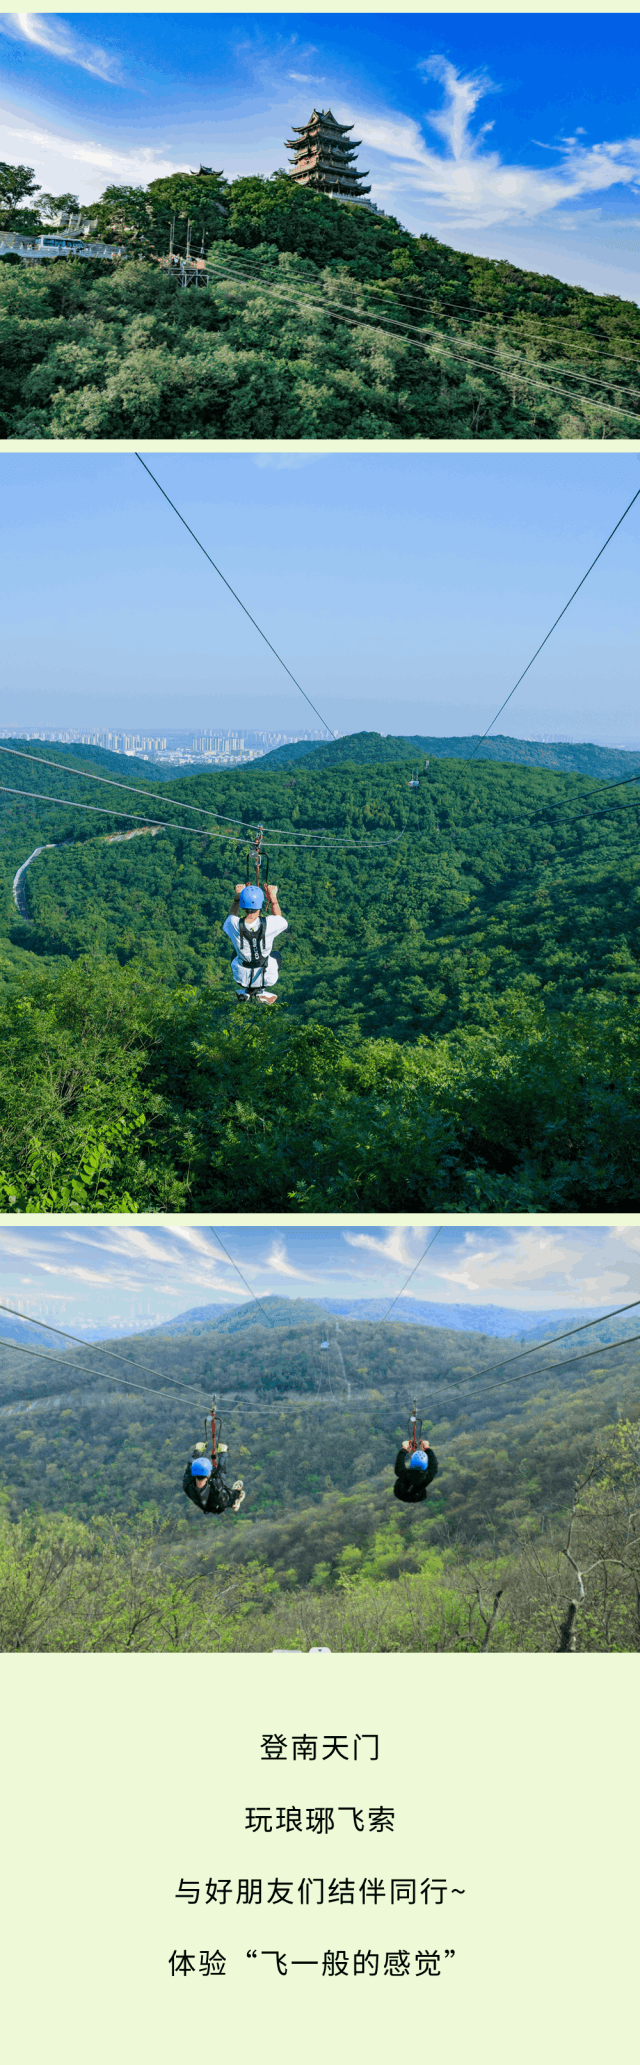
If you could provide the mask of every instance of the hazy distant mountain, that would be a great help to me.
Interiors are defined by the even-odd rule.
[[[333,1335],[340,1322],[376,1323],[385,1319],[391,1298],[317,1299],[291,1298],[274,1294],[233,1306],[212,1303],[195,1307],[151,1327],[127,1324],[120,1316],[113,1324],[83,1325],[79,1322],[70,1330],[89,1346],[102,1340],[170,1338],[205,1334],[232,1334],[261,1325],[273,1329],[315,1329],[320,1336]],[[492,1305],[469,1305],[417,1300],[409,1297],[400,1299],[389,1315],[389,1324],[503,1338],[535,1340],[597,1318],[607,1307],[518,1310]],[[57,1340],[54,1334],[0,1312],[0,1345],[11,1342],[53,1355],[74,1354],[73,1346]],[[629,1314],[622,1321],[608,1323],[606,1339],[628,1330]]]
[[[454,1305],[416,1300],[402,1297],[389,1316],[390,1323],[435,1327],[499,1337],[536,1337],[560,1327],[597,1317],[607,1307],[552,1309],[523,1311],[491,1305]],[[366,1300],[320,1300],[327,1310],[345,1318],[374,1321],[382,1319],[388,1311],[390,1301],[389,1297]]]
[[[391,1298],[320,1299],[312,1300],[267,1294],[261,1301],[247,1301],[231,1308],[214,1305],[194,1308],[150,1330],[155,1334],[167,1335],[212,1330],[218,1333],[230,1333],[261,1324],[276,1327],[320,1327],[324,1333],[327,1328],[328,1318],[372,1322],[383,1320],[388,1310]],[[525,1311],[490,1305],[456,1305],[402,1298],[390,1313],[390,1323],[452,1330],[498,1337],[533,1338],[597,1317],[607,1307],[549,1309]]]
[[[192,1308],[174,1317],[157,1322],[153,1327],[145,1330],[146,1335],[154,1334],[171,1335],[183,1333],[196,1333],[204,1329],[209,1330],[215,1325],[219,1319],[229,1313],[229,1307],[221,1304],[211,1304]],[[245,1308],[239,1307],[239,1311]]]

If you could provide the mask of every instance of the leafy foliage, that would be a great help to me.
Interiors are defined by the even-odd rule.
[[[71,767],[38,770],[38,785],[72,806],[7,798],[0,838],[6,920],[0,1085],[0,1162],[5,1200],[19,1209],[312,1209],[436,1207],[440,1210],[635,1208],[638,1194],[638,930],[640,894],[635,791],[622,789],[607,805],[595,783],[531,767],[437,759],[417,792],[408,787],[410,764],[348,764],[317,770],[306,759],[293,774],[259,767],[183,778],[162,786],[162,815],[176,802],[187,826],[190,807],[216,813],[205,836],[141,826],[126,838],[103,789],[105,817],[90,816]],[[257,818],[268,824],[271,861],[288,919],[277,1013],[237,1011],[222,923]],[[25,878],[26,917],[15,910],[11,886],[18,863],[47,842]],[[14,762],[14,787],[32,785],[29,762]],[[135,814],[152,815],[144,796],[131,798]]]
[[[203,1537],[200,1515],[162,1523],[150,1504],[141,1516],[115,1520],[98,1512],[90,1519],[32,1507],[14,1522],[0,1516],[0,1646],[6,1650],[145,1650],[306,1648],[316,1641],[344,1650],[558,1650],[579,1563],[581,1567],[575,1646],[587,1651],[616,1652],[640,1649],[640,1444],[636,1417],[613,1426],[602,1421],[602,1400],[594,1412],[600,1430],[578,1494],[576,1518],[568,1536],[560,1502],[575,1451],[583,1458],[595,1407],[587,1392],[558,1426],[558,1407],[518,1435],[511,1418],[499,1431],[489,1426],[466,1467],[454,1444],[446,1465],[459,1506],[452,1528],[446,1517],[447,1495],[428,1508],[389,1513],[390,1484],[345,1495],[326,1489],[316,1505],[292,1504],[286,1488],[278,1524],[266,1524],[258,1517]],[[66,1488],[56,1441],[51,1469],[71,1498],[101,1486],[103,1501],[109,1490],[102,1429],[84,1414],[94,1433],[79,1461],[77,1440],[72,1481]],[[153,1474],[153,1462],[140,1427],[129,1426],[125,1450],[138,1481]],[[17,1436],[28,1444],[26,1478],[42,1485],[45,1437],[32,1427]],[[279,1428],[256,1444],[279,1470]],[[300,1422],[294,1422],[298,1452],[302,1446]],[[245,1444],[241,1459],[257,1468]]]
[[[100,233],[117,235],[136,256],[117,266],[82,259],[44,268],[0,268],[0,330],[3,346],[0,422],[3,435],[11,437],[343,438],[541,438],[634,436],[638,425],[638,391],[634,383],[640,318],[636,305],[456,251],[427,236],[413,237],[393,219],[334,201],[295,184],[286,174],[238,179],[228,185],[217,175],[178,174],[143,188],[108,188],[98,211]],[[210,269],[208,290],[187,292],[157,264],[176,216],[176,248],[184,250],[188,218],[207,243]]]

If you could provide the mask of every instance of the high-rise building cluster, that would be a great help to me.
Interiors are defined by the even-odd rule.
[[[32,730],[6,726],[0,729],[0,738],[19,739],[24,742],[57,743],[72,746],[76,744],[100,747],[115,753],[183,765],[201,760],[211,765],[226,766],[250,763],[282,744],[320,740],[325,736],[324,731],[287,733],[283,731],[176,731],[148,735],[114,730],[97,730],[90,733],[69,729],[43,728]]]

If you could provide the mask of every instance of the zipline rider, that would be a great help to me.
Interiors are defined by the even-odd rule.
[[[236,1514],[245,1497],[242,1478],[237,1479],[230,1488],[225,1477],[227,1448],[225,1444],[219,1444],[215,1467],[204,1453],[205,1443],[197,1443],[192,1453],[192,1459],[187,1463],[183,1478],[183,1489],[188,1498],[207,1515],[218,1515],[230,1508]]]
[[[277,886],[267,883],[265,890],[255,885],[237,884],[231,911],[224,923],[223,929],[236,950],[231,966],[238,1001],[253,1001],[267,1005],[276,1003],[274,991],[280,968],[280,955],[272,952],[273,944],[278,935],[289,928],[278,903]],[[269,913],[264,909],[266,895]]]
[[[427,1440],[421,1440],[414,1450],[409,1441],[403,1442],[395,1461],[395,1482],[393,1488],[395,1497],[403,1502],[412,1503],[422,1503],[426,1498],[428,1486],[438,1472],[438,1462],[434,1451]]]

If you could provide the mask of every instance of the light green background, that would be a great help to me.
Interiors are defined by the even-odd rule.
[[[638,1838],[637,1657],[349,1657],[300,1655],[263,1657],[4,1657],[0,1662],[5,1782],[3,2028],[8,2058],[102,2064],[150,2058],[164,2065],[197,2048],[265,2061],[343,2061],[360,2054],[372,2065],[405,2054],[505,2065],[558,2065],[632,2052],[637,2025],[634,1974],[637,1923],[634,1866]],[[192,1907],[174,1896],[180,1880],[247,1876],[294,1880],[317,1874],[340,1877],[442,1876],[467,1891],[441,1908],[372,1906],[275,1909]],[[250,1947],[321,1958],[326,1948],[377,1949],[455,1948],[438,1979],[328,1978],[309,1968],[278,1978],[273,1959],[247,1960]],[[395,1806],[395,1833],[356,1835],[341,1815],[333,1836],[245,1834],[245,1806],[344,1804]],[[262,1732],[354,1733],[374,1729],[381,1735],[379,1763],[265,1764],[260,1757]],[[225,1952],[225,1978],[170,1977],[169,1953],[184,1948]]]

